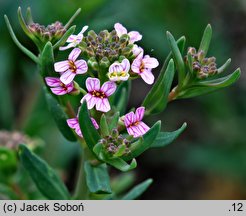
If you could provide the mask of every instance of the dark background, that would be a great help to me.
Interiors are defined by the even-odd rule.
[[[137,177],[136,182],[152,177],[155,181],[141,199],[246,199],[246,140],[245,136],[246,112],[245,62],[246,58],[246,1],[242,0],[182,0],[134,0],[58,0],[26,1],[0,0],[0,9],[0,124],[1,130],[16,130],[24,132],[33,138],[41,138],[46,144],[42,155],[51,165],[59,170],[66,170],[64,178],[70,188],[73,188],[73,183],[69,177],[74,175],[76,168],[76,163],[78,144],[67,142],[61,135],[56,127],[51,115],[48,111],[41,89],[40,79],[36,67],[14,44],[9,36],[2,15],[7,14],[20,40],[30,49],[37,52],[31,41],[25,36],[18,25],[16,12],[19,5],[24,11],[29,5],[32,9],[33,15],[36,22],[47,25],[57,20],[65,23],[77,8],[81,7],[82,13],[74,22],[77,26],[77,33],[85,24],[96,31],[103,29],[112,29],[114,23],[119,22],[123,24],[130,30],[140,31],[143,35],[143,39],[140,43],[147,53],[157,58],[161,64],[170,51],[165,36],[167,29],[177,38],[185,34],[189,46],[198,47],[205,27],[209,22],[213,28],[213,37],[209,56],[216,56],[219,66],[231,57],[233,61],[227,73],[234,71],[237,67],[241,67],[242,71],[241,78],[234,86],[209,95],[198,97],[194,99],[180,100],[172,102],[165,111],[160,115],[147,119],[150,125],[160,118],[163,123],[163,130],[168,131],[177,129],[184,121],[188,123],[188,128],[173,144],[162,149],[148,151],[138,158],[138,168],[134,171]],[[142,80],[137,80],[134,84],[129,107],[139,106],[149,88]],[[158,73],[158,69],[154,71],[156,78]]]

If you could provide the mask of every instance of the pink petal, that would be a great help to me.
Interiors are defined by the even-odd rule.
[[[67,119],[67,123],[70,128],[74,129],[78,126],[79,122],[78,124],[78,118],[73,118],[71,119]]]
[[[59,47],[59,50],[63,51],[76,46],[76,44],[72,42],[73,43],[69,43],[67,46]]]
[[[77,128],[75,128],[75,130],[76,134],[82,138],[83,136],[82,132],[81,131],[79,124]]]
[[[73,91],[74,90],[74,86],[73,82],[71,83],[67,85],[66,84],[67,92],[68,93],[69,93]]]
[[[65,61],[56,62],[54,65],[55,71],[58,72],[64,72],[69,69],[69,63],[66,59]]]
[[[143,61],[145,68],[154,68],[158,67],[159,63],[157,59],[155,58],[149,57],[147,54],[142,61]]]
[[[66,85],[72,82],[76,74],[72,72],[69,70],[68,70],[62,74],[60,78],[61,81]]]
[[[143,122],[141,120],[137,126],[139,131],[141,131],[142,135],[143,135],[150,129],[149,126],[148,126]]]
[[[88,109],[92,109],[98,101],[98,98],[97,98],[93,96],[89,93],[87,94],[82,98],[80,102],[83,103],[84,101],[85,100],[86,100]]]
[[[134,56],[138,56],[141,52],[143,53],[144,52],[143,49],[135,44],[133,47],[132,51]]]
[[[66,42],[70,43],[75,41],[77,37],[77,35],[70,35],[67,40]]]
[[[139,75],[140,71],[140,67],[142,62],[142,59],[136,58],[133,62],[131,66],[131,70],[135,73],[138,73]]]
[[[93,124],[96,129],[99,129],[99,126],[94,118],[91,117],[91,120]]]
[[[136,121],[141,121],[143,119],[145,110],[145,107],[140,107],[138,108],[137,108],[135,113],[136,119]]]
[[[123,62],[122,60],[121,64],[123,68],[123,71],[128,72],[130,68],[130,63],[128,59],[123,59]]]
[[[127,30],[122,24],[118,23],[117,22],[114,26],[115,29],[117,33],[118,37],[120,37],[124,34],[127,34]]]
[[[132,126],[132,127],[127,128],[128,133],[134,137],[134,138],[138,137],[142,135],[141,133],[136,126]]]
[[[80,35],[84,33],[88,28],[90,26],[84,26],[81,31],[78,35]]]
[[[69,55],[68,59],[74,62],[75,62],[79,55],[80,55],[81,51],[79,48],[74,48]]]
[[[46,77],[45,80],[47,85],[51,87],[56,87],[60,86],[61,82],[59,78],[53,77]]]
[[[146,69],[146,70],[141,73],[140,75],[145,82],[150,85],[154,83],[154,76],[151,71]]]
[[[67,94],[67,92],[64,88],[60,86],[61,87],[57,87],[51,88],[52,93],[56,95],[63,95]]]
[[[96,110],[103,112],[108,112],[110,110],[110,106],[109,102],[107,98],[101,99],[102,98],[98,98],[96,104]]]
[[[75,64],[77,68],[76,73],[79,74],[83,74],[87,72],[88,68],[87,64],[85,60],[79,60],[75,62]]]
[[[134,136],[132,137],[136,137],[135,133],[132,128],[133,127],[128,127],[127,130],[128,134]]]
[[[109,82],[105,82],[102,86],[101,89],[102,93],[103,91],[107,97],[108,97],[113,94],[116,90],[117,87],[115,83],[110,81],[107,81]]]
[[[130,38],[130,43],[135,43],[133,42],[140,41],[142,39],[142,35],[138,32],[136,31],[132,31],[128,33],[128,34]]]
[[[92,92],[94,90],[99,91],[100,89],[100,80],[96,78],[90,78],[90,77],[86,79],[86,87],[89,92]]]
[[[129,127],[130,125],[135,123],[136,121],[135,114],[132,112],[129,113],[124,116],[124,122],[126,127]]]
[[[123,67],[122,66],[119,62],[116,62],[112,64],[109,68],[109,72],[119,72],[123,71]]]

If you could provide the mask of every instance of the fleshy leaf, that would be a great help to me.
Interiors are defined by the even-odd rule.
[[[187,125],[185,122],[178,130],[171,132],[160,132],[157,137],[155,141],[154,142],[153,144],[152,142],[151,148],[156,148],[163,147],[171,143],[184,131],[187,126]]]
[[[146,97],[143,103],[143,105],[146,109],[146,113],[151,114],[162,112],[165,108],[168,102],[168,97],[171,87],[175,72],[173,59],[171,59],[166,69],[166,71],[163,67],[158,78],[154,85]]]
[[[148,132],[143,135],[141,139],[140,137],[136,142],[132,144],[130,148],[131,152],[126,156],[123,157],[123,159],[127,161],[137,157],[149,148],[150,148],[153,142],[154,142],[158,135],[160,131],[161,125],[161,121],[158,121],[150,128]]]
[[[91,165],[90,162],[86,161],[84,166],[86,177],[86,182],[89,189],[91,193],[104,194],[108,194],[112,193],[112,191],[110,185],[110,180],[107,168],[107,166],[105,163],[100,165],[96,166]]]
[[[184,79],[186,74],[185,71],[185,66],[183,58],[180,51],[174,38],[170,32],[167,32],[167,38],[171,49],[175,64],[176,67],[178,72],[178,81],[180,85],[182,83]]]
[[[109,129],[105,114],[104,113],[101,117],[100,122],[100,131],[102,136],[104,137],[109,135]]]
[[[224,64],[220,67],[218,69],[218,73],[221,73],[225,71],[229,66],[231,62],[231,59],[229,59],[224,63],[226,64]]]
[[[65,27],[66,28],[68,28],[74,20],[79,14],[81,12],[81,8],[77,9],[77,10],[74,14],[69,20],[66,24]]]
[[[51,77],[53,70],[54,72],[54,55],[52,46],[51,42],[47,42],[45,45],[41,54],[40,61],[40,68],[41,74],[44,78],[45,77],[50,75]]]
[[[21,144],[19,148],[19,154],[22,165],[24,166],[26,170],[30,175],[40,192],[49,199],[54,200],[65,200],[70,199],[70,196],[64,184],[52,168],[43,160],[29,150],[26,146]]]
[[[110,131],[115,128],[117,128],[118,123],[120,114],[121,113],[117,112],[110,118],[110,123],[108,124],[109,130]]]
[[[93,149],[96,144],[97,144],[100,139],[100,136],[98,132],[95,128],[93,124],[89,115],[89,113],[87,107],[86,102],[83,102],[80,109],[79,116],[79,122],[82,133],[85,140],[87,144],[87,145],[91,151],[92,152],[94,152]]]
[[[212,36],[212,28],[210,24],[208,24],[205,30],[200,44],[199,51],[203,51],[204,53],[204,55],[205,57],[208,51]]]
[[[44,87],[45,94],[47,102],[48,107],[57,125],[57,126],[64,137],[70,141],[76,141],[77,139],[70,128],[69,127],[67,123],[68,116],[66,114],[63,109],[54,96],[49,93],[46,87]]]
[[[122,200],[133,200],[137,198],[144,193],[151,184],[152,184],[153,180],[152,179],[148,179],[134,187],[133,189],[129,191],[126,195],[122,197]]]

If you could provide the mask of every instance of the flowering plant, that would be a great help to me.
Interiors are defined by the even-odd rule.
[[[151,178],[135,187],[126,194],[122,194],[123,188],[119,185],[115,185],[110,181],[109,168],[113,167],[123,172],[127,172],[137,167],[136,158],[150,148],[162,148],[174,141],[186,128],[186,122],[174,132],[161,132],[161,121],[157,122],[151,126],[146,124],[143,120],[145,116],[150,116],[164,111],[168,103],[177,99],[194,97],[215,91],[233,84],[240,77],[240,69],[227,76],[218,78],[218,75],[227,69],[231,61],[230,58],[222,67],[217,67],[215,57],[206,57],[212,35],[212,29],[209,24],[205,30],[198,50],[190,47],[183,57],[186,41],[184,35],[176,41],[171,33],[167,32],[167,38],[171,51],[164,62],[157,79],[153,70],[159,66],[159,61],[155,58],[145,54],[144,49],[137,44],[143,37],[138,31],[128,31],[122,24],[116,23],[112,31],[104,30],[97,33],[85,25],[77,35],[75,31],[75,26],[69,27],[73,20],[78,14],[80,10],[75,13],[65,26],[58,21],[46,27],[33,22],[30,9],[27,10],[27,21],[23,17],[20,7],[18,13],[19,22],[24,32],[35,44],[39,52],[38,57],[20,43],[14,33],[7,16],[5,16],[6,23],[13,40],[20,49],[38,65],[43,84],[48,106],[59,129],[67,140],[80,143],[81,149],[80,175],[78,176],[76,189],[72,196],[60,178],[48,164],[22,143],[19,147],[19,159],[35,183],[40,192],[48,199],[135,199],[143,193],[152,182]],[[152,87],[140,106],[127,111],[127,106],[132,80],[139,78]],[[59,59],[58,53],[64,53],[68,58]],[[178,80],[177,85],[172,85],[175,83],[174,76],[177,71]]]

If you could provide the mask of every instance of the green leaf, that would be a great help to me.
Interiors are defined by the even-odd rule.
[[[29,24],[33,23],[33,21],[31,9],[32,8],[28,7],[26,13],[27,24]]]
[[[213,80],[199,82],[198,84],[191,85],[184,89],[179,93],[177,98],[189,98],[193,97],[210,93],[215,91],[229,86],[236,82],[239,79],[241,72],[239,68],[231,74],[227,76]]]
[[[36,63],[39,63],[39,60],[37,56],[35,55],[29,50],[20,43],[17,38],[15,34],[9,21],[7,16],[5,15],[4,14],[4,18],[9,32],[12,39],[19,49],[24,53],[32,60]]]
[[[160,131],[161,125],[161,121],[158,121],[150,128],[148,132],[143,135],[143,137],[138,139],[138,141],[137,141],[131,145],[130,150],[132,151],[126,156],[122,157],[123,159],[127,161],[132,159],[135,158],[141,154],[149,148],[150,148],[153,142],[154,142],[158,135]]]
[[[77,10],[74,14],[69,20],[64,27],[67,29],[72,23],[77,16],[78,16],[81,11],[81,8],[77,9]]]
[[[87,145],[91,151],[92,152],[94,153],[93,149],[94,147],[98,142],[100,140],[100,136],[98,132],[95,128],[93,124],[89,115],[89,113],[87,107],[86,102],[83,102],[80,109],[79,116],[79,122],[82,133]]]
[[[46,45],[45,45],[40,57],[40,69],[42,77],[51,76],[54,71],[54,55],[52,46],[51,42],[47,42]]]
[[[32,179],[35,183],[40,192],[49,199],[54,200],[65,200],[70,199],[70,196],[64,184],[52,168],[43,160],[30,151],[25,145],[21,144],[19,147],[19,153],[20,159],[22,164],[30,175]]]
[[[167,38],[171,49],[175,64],[176,67],[178,72],[178,83],[181,85],[184,79],[186,74],[185,71],[185,66],[184,61],[178,46],[174,38],[170,32],[167,32]]]
[[[120,112],[120,115],[124,115],[125,114],[128,101],[131,89],[131,81],[126,81],[122,83],[118,86],[118,87],[114,95],[113,95],[111,100],[113,105],[116,109],[116,110]]]
[[[53,49],[56,49],[61,46],[64,45],[70,35],[74,33],[76,26],[74,25],[75,26],[71,26],[60,39],[53,47]]]
[[[104,137],[109,135],[109,129],[105,114],[104,113],[101,117],[100,122],[100,131],[102,136]]]
[[[120,114],[121,113],[117,112],[110,118],[110,122],[108,126],[109,127],[109,131],[113,130],[111,129],[117,128],[120,115]]]
[[[86,178],[87,185],[91,193],[104,194],[108,194],[112,193],[112,192],[110,185],[110,178],[108,173],[107,166],[106,164],[103,164],[96,166],[91,165],[90,162],[86,161],[84,166],[85,170]]]
[[[70,141],[76,141],[77,139],[69,126],[68,127],[67,121],[68,117],[61,106],[58,102],[54,97],[54,96],[49,93],[46,87],[44,87],[44,90],[47,102],[48,107],[53,118],[57,125],[57,126],[64,137]]]
[[[122,200],[133,200],[137,198],[144,193],[151,184],[152,184],[153,180],[152,179],[148,179],[134,187],[133,189],[129,191],[126,195],[122,197]]]
[[[229,66],[231,62],[231,59],[229,59],[224,63],[226,64],[222,65],[219,69],[218,67],[218,73],[221,73],[225,71]]]
[[[205,57],[208,51],[212,36],[212,28],[210,24],[208,24],[205,30],[200,44],[199,51],[203,50],[202,51],[204,52],[204,55]]]
[[[117,169],[118,169],[123,172],[126,172],[136,168],[137,167],[137,163],[135,159],[133,159],[129,165],[127,162],[120,158],[107,159],[103,158],[104,161]]]
[[[157,137],[155,141],[154,142],[153,144],[152,142],[151,148],[156,148],[163,147],[171,143],[186,129],[187,125],[185,122],[178,130],[171,132],[160,132]]]
[[[168,64],[166,71],[163,67],[158,78],[154,85],[146,97],[143,103],[143,105],[146,109],[148,114],[153,114],[161,112],[164,110],[168,102],[168,97],[171,87],[175,72],[174,63],[172,59],[171,59]]]

